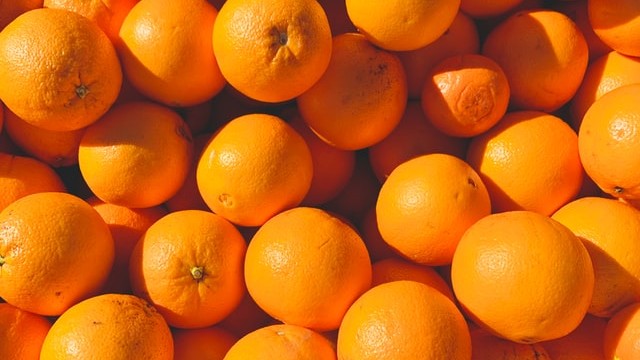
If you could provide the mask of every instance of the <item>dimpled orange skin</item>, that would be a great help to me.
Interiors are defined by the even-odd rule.
[[[306,207],[298,207],[293,209],[279,213],[260,227],[249,243],[245,260],[245,280],[248,292],[259,306],[273,317],[285,323],[298,325],[322,331],[337,329],[344,314],[355,299],[371,286],[371,263],[364,243],[354,228],[339,218],[321,209]]]
[[[451,266],[451,278],[454,293],[462,309],[473,322],[494,335],[519,343],[533,343],[558,338],[566,335],[578,327],[588,310],[594,287],[594,272],[588,251],[579,239],[566,226],[546,216],[530,211],[509,211],[490,215],[478,221],[467,230],[458,244]]]
[[[66,131],[82,128],[98,120],[116,100],[122,81],[122,72],[117,54],[111,42],[98,25],[79,14],[59,9],[41,8],[25,13],[12,22],[0,32],[0,97],[6,106],[23,119],[33,125],[56,131]]]
[[[279,117],[266,114],[254,113],[235,118],[218,130],[204,149],[196,169],[197,185],[204,200],[211,210],[236,224],[244,226],[259,226],[279,212],[297,206],[307,194],[311,184],[313,173],[313,166],[311,154],[305,141],[293,128]]]
[[[121,26],[119,34],[121,40],[117,49],[122,61],[123,70],[134,87],[148,97],[166,105],[184,107],[205,102],[220,92],[226,83],[221,73],[211,45],[211,36],[218,11],[205,0],[186,0],[182,1],[164,0],[141,0],[129,11]]]
[[[104,294],[89,298],[76,304],[60,316],[51,328],[45,339],[39,359],[47,360],[75,358],[90,359],[126,359],[171,360],[173,356],[173,340],[169,326],[155,308],[145,301],[135,296],[128,294]]]
[[[114,257],[114,244],[108,227],[101,217],[88,203],[74,195],[60,192],[43,192],[26,196],[12,203],[0,213],[0,256],[2,260],[0,276],[0,295],[5,301],[28,311],[44,315],[59,315],[76,303],[96,293],[107,278],[112,266]]]
[[[633,0],[620,0],[616,1],[600,0],[587,0],[587,6],[588,18],[593,30],[602,41],[613,49],[623,54],[631,56],[640,56],[640,24],[640,3]]]
[[[408,96],[405,72],[397,55],[380,49],[371,44],[361,33],[345,33],[334,37],[330,63],[323,75],[309,90],[297,97],[298,108],[304,120],[318,136],[333,146],[347,150],[355,150],[368,147],[384,139],[398,124],[404,112]]]

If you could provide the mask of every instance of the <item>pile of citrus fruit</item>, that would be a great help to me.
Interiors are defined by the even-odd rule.
[[[489,359],[640,360],[640,139],[640,3],[636,0],[16,0],[0,2],[0,359],[338,359],[342,360]]]

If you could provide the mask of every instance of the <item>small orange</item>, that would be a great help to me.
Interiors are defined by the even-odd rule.
[[[10,359],[33,360],[39,359],[41,348],[45,338],[52,324],[46,317],[34,314],[16,307],[7,303],[0,303],[0,352],[4,358]]]
[[[482,54],[493,59],[501,66],[508,78],[511,92],[511,105],[516,109],[526,110],[555,111],[568,102],[576,92],[582,81],[589,59],[588,46],[582,33],[575,23],[567,16],[557,11],[545,9],[530,9],[517,12],[501,22],[490,31],[483,43]]]
[[[523,3],[524,0],[495,0],[491,1],[475,0],[461,0],[460,5],[460,10],[474,18],[481,19],[490,18],[494,18],[499,16],[505,14],[519,5]]]
[[[283,360],[297,360],[301,359],[316,360],[336,360],[336,354],[332,345],[324,336],[317,332],[307,328],[295,325],[287,324],[275,324],[260,328],[248,334],[241,338],[233,345],[224,358],[226,360],[245,360],[249,359],[260,360],[274,359]]]
[[[419,101],[410,100],[407,104],[403,117],[393,131],[381,141],[368,148],[369,161],[378,180],[383,183],[394,169],[402,163],[415,157],[431,153],[445,153],[461,158],[465,157],[468,141],[462,138],[450,136],[440,131],[427,119]]]
[[[5,109],[4,114],[5,130],[13,142],[29,155],[44,162],[53,167],[64,167],[78,164],[78,151],[81,139],[84,132],[84,128],[67,131],[54,131],[35,126],[23,120],[16,115],[9,109]]]
[[[346,9],[349,17],[360,33],[364,34],[368,40],[380,48],[397,51],[409,51],[423,47],[437,40],[450,26],[459,10],[461,0],[346,0]]]
[[[551,357],[541,343],[529,344],[524,344],[515,342],[498,337],[481,328],[476,328],[470,331],[473,351],[471,360],[544,360],[557,359]]]
[[[407,75],[408,93],[410,99],[420,99],[422,91],[423,85],[431,68],[438,62],[446,58],[454,55],[478,53],[480,49],[480,42],[478,28],[475,22],[467,15],[463,12],[459,11],[448,29],[437,39],[433,42],[423,47],[410,51],[400,51],[396,53],[401,61]]]
[[[609,320],[605,328],[604,337],[604,358],[608,360],[636,359],[640,356],[640,350],[637,345],[640,338],[640,302],[634,302],[615,313]]]
[[[94,122],[107,111],[117,98],[122,82],[122,73],[118,57],[111,42],[98,25],[79,14],[70,11],[59,9],[42,8],[26,12],[17,18],[4,28],[0,34],[0,98],[8,108],[21,118],[33,125],[56,131],[67,131],[82,128]]]
[[[345,33],[334,37],[330,63],[318,81],[308,90],[297,97],[298,108],[304,120],[318,136],[330,144],[341,149],[352,150],[363,149],[380,141],[390,133],[400,121],[408,98],[406,76],[401,62],[395,54],[378,48],[368,41],[364,35],[356,33]]]
[[[170,213],[150,226],[136,244],[129,259],[129,273],[133,293],[145,299],[155,306],[171,326],[181,328],[194,328],[214,325],[231,313],[239,304],[245,292],[242,270],[246,244],[240,232],[229,222],[219,215],[200,210],[185,210]]]
[[[633,56],[640,56],[640,16],[640,3],[633,0],[619,0],[615,1],[601,0],[587,0],[588,18],[593,30],[602,41],[613,49],[623,54]]]
[[[167,210],[163,207],[157,206],[145,208],[130,208],[105,202],[93,196],[86,200],[98,213],[108,226],[114,242],[115,250],[115,255],[114,262],[109,277],[103,287],[101,292],[116,293],[131,293],[131,287],[129,281],[129,259],[134,247],[140,238],[149,227],[163,216],[167,214]]]
[[[88,18],[96,23],[105,33],[115,46],[119,41],[119,31],[125,17],[131,9],[139,0],[92,0],[88,1],[84,0],[44,0],[43,7],[63,9],[75,12]]]
[[[60,192],[44,192],[28,195],[12,203],[0,212],[0,296],[9,303],[28,311],[44,315],[59,315],[76,303],[96,293],[107,278],[114,259],[114,245],[109,229],[98,213],[85,201],[73,195]]]
[[[574,232],[582,240],[590,254],[595,272],[595,285],[589,312],[594,315],[604,317],[609,317],[622,307],[636,301],[640,301],[640,259],[628,255],[640,250],[640,211],[630,205],[620,201],[599,197],[584,197],[568,203],[554,213],[552,218],[562,223]]]
[[[259,228],[249,243],[246,255],[244,273],[248,292],[259,306],[272,317],[285,323],[302,326],[322,331],[337,329],[344,314],[355,299],[371,286],[371,265],[365,245],[356,231],[341,219],[321,209],[306,207],[297,207],[275,215]]]
[[[318,80],[328,66],[332,48],[331,39],[331,32],[327,16],[320,4],[314,0],[292,0],[285,2],[277,0],[227,0],[221,8],[213,30],[213,48],[223,75],[230,85],[246,96],[261,101],[274,103],[293,99],[307,90]]]
[[[145,96],[169,106],[187,106],[205,102],[220,92],[226,83],[220,71],[211,43],[211,36],[218,13],[214,6],[203,0],[185,0],[181,1],[163,0],[141,0],[135,4],[123,20],[119,34],[121,40],[117,49],[121,59],[124,72],[131,84]]]
[[[259,113],[254,113],[237,117],[222,127],[214,134],[201,155],[196,172],[197,185],[204,200],[211,210],[236,224],[244,226],[258,226],[274,215],[284,210],[297,206],[307,194],[311,184],[313,173],[313,164],[311,154],[304,138],[280,117]]]
[[[0,190],[0,211],[16,200],[30,194],[42,192],[66,192],[66,187],[59,175],[48,165],[34,158],[9,154],[0,152]]]
[[[591,105],[584,116],[578,134],[578,141],[580,158],[587,174],[604,192],[613,196],[626,199],[640,199],[640,174],[636,171],[640,165],[640,158],[635,154],[640,154],[640,104],[637,100],[637,95],[640,90],[640,83],[621,86],[603,95]]]
[[[4,1],[0,2],[0,30],[2,29],[20,15],[30,10],[41,8],[43,5],[43,0],[14,0],[10,1]]]
[[[376,208],[378,227],[382,238],[393,248],[405,257],[414,262],[425,265],[445,265],[450,263],[459,240],[468,227],[491,212],[491,202],[485,185],[473,168],[459,158],[445,154],[435,153],[420,156],[407,161],[396,167],[383,184],[377,199]]]
[[[496,124],[506,113],[510,97],[509,82],[501,66],[490,58],[477,54],[466,54],[449,57],[436,64],[431,70],[423,86],[421,97],[421,104],[427,119],[438,129],[448,135],[462,137],[472,137],[484,132]]]
[[[583,178],[583,171],[578,150],[578,137],[574,130],[559,117],[544,112],[523,110],[509,112],[491,129],[473,138],[469,144],[466,159],[471,166],[477,171],[487,187],[491,198],[493,212],[499,212],[513,210],[529,210],[548,215],[575,197],[581,189]]]
[[[451,278],[454,293],[465,313],[478,325],[492,334],[511,341],[528,344],[559,338],[568,334],[578,327],[588,310],[594,287],[594,272],[588,251],[582,243],[566,226],[546,216],[530,211],[511,211],[490,215],[478,221],[469,228],[462,237],[455,252],[451,266]]]
[[[553,340],[540,343],[547,351],[551,359],[556,360],[604,360],[604,335],[608,319],[587,314],[579,326],[574,331],[563,337]]]
[[[98,359],[131,359],[135,358],[153,360],[173,359],[173,341],[171,331],[162,317],[155,308],[140,298],[126,294],[105,294],[89,298],[74,305],[57,318],[46,337],[40,355],[40,359],[45,360],[67,358]]]
[[[190,329],[173,329],[174,355],[173,360],[197,360],[201,359],[214,360],[223,360],[227,352],[238,340],[236,336],[221,328],[213,326],[204,328]]]
[[[462,360],[471,359],[471,342],[469,329],[461,313],[451,300],[433,288],[423,283],[407,280],[386,283],[373,287],[357,299],[346,313],[339,329],[337,343],[338,359],[381,360],[452,359]]]
[[[193,145],[190,131],[180,116],[170,108],[150,102],[131,102],[114,107],[99,121],[87,128],[81,140],[78,156],[80,170],[85,181],[94,194],[103,201],[134,208],[156,206],[166,201],[180,189],[187,175],[193,156]]]
[[[413,263],[397,257],[390,257],[376,262],[372,264],[372,287],[385,283],[402,280],[410,280],[420,282],[430,286],[445,295],[452,301],[454,301],[454,296],[450,287],[434,268]]]

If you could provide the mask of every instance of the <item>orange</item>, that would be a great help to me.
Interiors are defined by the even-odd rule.
[[[284,2],[276,0],[227,0],[221,8],[213,30],[213,48],[224,77],[239,92],[253,99],[266,102],[280,102],[293,99],[307,90],[318,80],[328,66],[332,48],[331,39],[331,32],[327,16],[320,4],[313,0],[292,0]]]
[[[374,262],[392,257],[397,257],[397,252],[387,243],[384,240],[380,234],[378,227],[376,210],[374,203],[365,213],[360,220],[358,230],[367,248],[371,261]]]
[[[108,226],[114,242],[115,250],[114,262],[108,279],[103,287],[102,292],[121,293],[131,293],[131,287],[129,281],[129,259],[134,247],[140,238],[149,227],[163,216],[167,214],[167,210],[159,206],[135,209],[104,202],[95,197],[91,197],[86,200],[99,214]]]
[[[324,331],[337,329],[344,314],[355,299],[371,286],[371,265],[365,245],[356,231],[341,219],[321,209],[306,207],[298,207],[280,213],[270,219],[259,228],[249,243],[245,260],[244,274],[248,292],[259,306],[272,317],[285,323],[302,326],[320,331]]]
[[[395,257],[390,257],[376,262],[372,264],[372,287],[378,285],[394,281],[405,280],[410,280],[420,282],[432,287],[446,296],[454,302],[454,296],[452,291],[449,286],[434,268],[417,264]]]
[[[128,12],[121,25],[119,35],[121,39],[118,49],[124,71],[131,84],[145,96],[169,106],[187,106],[205,102],[220,92],[225,84],[211,45],[211,36],[217,16],[217,9],[205,0],[187,0],[183,1],[161,0],[141,0]]]
[[[493,213],[512,210],[530,210],[549,215],[577,195],[583,182],[583,171],[578,150],[578,135],[561,118],[544,112],[523,110],[508,113],[492,128],[471,140],[467,153],[466,160],[477,171],[487,187],[491,198]]]
[[[246,335],[240,339],[233,345],[224,358],[226,360],[244,360],[248,359],[261,360],[273,359],[284,360],[296,360],[300,359],[319,360],[331,360],[336,359],[336,354],[330,342],[324,336],[317,332],[300,326],[289,324],[276,324],[263,327],[252,332]]]
[[[193,142],[194,146],[194,152],[195,156],[193,157],[190,169],[180,189],[170,198],[164,204],[169,211],[188,210],[209,210],[198,189],[196,177],[197,166],[202,152],[211,138],[212,134],[210,133],[203,133],[198,135],[194,136]]]
[[[490,58],[477,54],[467,54],[449,57],[436,64],[431,70],[424,84],[421,97],[421,105],[428,120],[438,129],[448,135],[462,137],[472,137],[484,132],[496,124],[506,113],[510,97],[509,82],[501,66]]]
[[[97,24],[78,14],[66,10],[43,8],[26,12],[4,28],[0,35],[0,98],[8,108],[21,118],[35,126],[57,131],[67,131],[82,128],[94,122],[107,111],[117,98],[122,82],[122,73],[117,54],[111,42]]]
[[[0,344],[0,351],[6,359],[14,359],[35,360],[39,359],[40,352],[44,339],[52,325],[47,318],[43,316],[34,314],[16,307],[7,303],[0,303]]]
[[[480,327],[499,337],[515,342],[529,344],[558,338],[568,334],[578,327],[589,307],[594,287],[594,272],[588,251],[582,243],[566,226],[546,216],[530,211],[511,211],[489,215],[473,224],[462,237],[455,252],[451,266],[451,278],[454,293],[465,313]]]
[[[190,131],[180,116],[168,107],[150,102],[131,102],[114,107],[98,122],[88,127],[81,140],[78,155],[79,167],[85,181],[94,194],[103,201],[132,208],[156,206],[166,201],[179,190],[187,175],[193,156],[193,145]]]
[[[173,341],[170,329],[162,317],[155,308],[140,298],[126,294],[106,294],[93,297],[80,302],[67,310],[58,318],[45,338],[40,357],[41,360],[68,358],[102,358],[125,359],[137,358],[153,360],[172,359],[173,353]]]
[[[640,250],[640,212],[632,206],[616,200],[597,197],[584,197],[568,203],[553,214],[552,218],[560,222],[569,228],[582,240],[590,254],[593,263],[595,274],[595,286],[589,310],[591,314],[603,317],[609,317],[622,307],[634,301],[640,301],[640,260],[635,257],[628,255]]]
[[[378,196],[376,206],[378,228],[383,239],[394,249],[411,261],[425,265],[445,265],[450,263],[459,240],[468,227],[491,212],[491,202],[485,185],[473,168],[459,158],[445,154],[435,153],[416,157],[397,166],[383,184]]]
[[[636,302],[630,304],[614,314],[605,327],[604,338],[604,358],[616,360],[621,359],[634,359],[640,357],[640,349],[638,349],[637,344],[640,337],[640,303]]]
[[[407,104],[405,111],[399,123],[390,134],[381,141],[368,148],[369,159],[373,170],[377,178],[381,183],[385,181],[391,172],[400,164],[415,157],[431,153],[445,153],[464,159],[468,142],[466,139],[450,136],[440,131],[427,119],[419,101],[410,100]]]
[[[219,215],[200,210],[185,210],[170,213],[151,225],[137,243],[132,252],[129,262],[129,274],[133,292],[153,304],[171,326],[181,328],[194,328],[214,325],[226,317],[238,306],[245,292],[242,270],[246,246],[244,239],[238,230],[229,222]]]
[[[16,200],[30,194],[42,192],[66,192],[66,187],[59,175],[48,165],[34,158],[9,154],[0,152],[0,190],[0,211]]]
[[[570,17],[580,29],[584,36],[589,49],[589,57],[591,61],[596,59],[612,50],[609,46],[605,44],[595,32],[590,22],[588,12],[588,1],[582,0],[584,1],[557,1],[550,6],[554,10],[560,11]]]
[[[574,331],[563,337],[549,341],[540,343],[547,351],[551,359],[556,360],[604,360],[604,334],[608,319],[602,318],[587,314],[579,326]]]
[[[337,343],[338,359],[380,360],[428,359],[471,359],[471,341],[468,327],[461,313],[451,300],[430,286],[414,281],[405,280],[386,283],[373,287],[356,300],[346,313],[339,329]]]
[[[459,10],[461,0],[346,0],[346,9],[349,17],[359,32],[365,35],[367,39],[377,46],[387,50],[402,51],[414,50],[425,46],[435,41],[449,28]]]
[[[423,85],[426,80],[428,73],[435,64],[447,57],[462,54],[470,54],[479,52],[480,48],[480,42],[478,29],[474,21],[467,15],[459,11],[448,29],[439,37],[434,41],[427,45],[411,51],[400,51],[396,53],[402,63],[407,75],[408,93],[410,99],[420,99]]]
[[[63,167],[76,165],[78,161],[78,152],[80,141],[84,132],[84,128],[66,131],[55,131],[49,130],[35,126],[27,122],[20,118],[7,108],[4,113],[5,130],[15,144],[21,148],[24,152],[37,159],[44,162],[53,167]]]
[[[72,11],[84,16],[97,23],[99,26],[109,38],[113,44],[117,44],[119,40],[119,31],[125,17],[131,9],[139,0],[92,0],[88,1],[84,0],[44,0],[43,6],[49,8],[57,8]]]
[[[198,188],[205,202],[211,210],[236,224],[244,226],[259,226],[275,214],[298,205],[305,197],[310,187],[313,174],[313,162],[310,151],[303,137],[281,118],[273,115],[254,113],[235,118],[218,130],[205,147],[197,166],[196,177]]]
[[[585,114],[578,133],[579,154],[586,174],[606,193],[619,198],[630,199],[640,199],[640,177],[637,170],[640,165],[640,160],[636,154],[640,154],[640,104],[637,100],[637,95],[640,90],[640,83],[621,86],[603,95],[591,105]]]
[[[571,123],[574,129],[578,130],[585,114],[594,101],[598,99],[606,93],[621,86],[631,84],[640,83],[640,58],[623,55],[615,51],[611,51],[596,59],[588,65],[582,84],[571,101],[570,105],[571,115]]]
[[[363,149],[380,141],[390,133],[400,121],[406,105],[407,97],[407,82],[402,64],[395,54],[379,49],[367,40],[364,35],[356,33],[345,33],[334,37],[330,63],[320,79],[308,90],[297,97],[298,108],[304,120],[318,136],[330,144],[341,149],[352,150]]]
[[[28,311],[44,315],[59,315],[76,303],[92,295],[99,290],[109,273],[114,260],[114,245],[109,229],[98,213],[88,203],[73,195],[60,192],[43,192],[26,196],[12,203],[0,212],[0,296],[9,303]]]
[[[468,0],[460,0],[460,10],[472,17],[480,19],[496,17],[504,14],[523,3],[524,0],[500,0],[496,1]]]
[[[517,12],[501,22],[489,32],[482,46],[482,54],[495,60],[503,69],[509,81],[511,93],[511,103],[514,108],[525,110],[555,111],[568,102],[575,93],[580,85],[588,63],[589,53],[586,41],[581,31],[569,17],[559,12],[546,9],[530,9]]]
[[[228,351],[239,338],[222,329],[214,326],[215,327],[209,327],[194,329],[173,329],[174,355],[173,360],[196,360],[200,359],[217,360],[223,360]]]
[[[640,56],[640,33],[640,3],[633,0],[619,0],[614,2],[605,0],[587,0],[587,8],[589,21],[595,33],[604,43],[620,53],[632,56]]]
[[[20,15],[30,10],[39,8],[43,6],[43,0],[13,0],[11,1],[4,1],[0,2],[0,30],[2,29],[12,21]]]
[[[476,328],[470,331],[473,351],[472,360],[487,360],[491,359],[510,360],[544,360],[557,359],[551,357],[541,343],[529,344],[523,344],[504,339],[493,335],[481,328]]]
[[[324,141],[320,138],[310,129],[296,110],[294,110],[295,113],[290,116],[288,122],[305,140],[309,148],[311,154],[313,165],[313,176],[309,190],[306,195],[301,204],[308,206],[317,206],[323,204],[336,197],[349,181],[354,171],[355,165],[355,152],[351,150],[345,150],[334,147]]]

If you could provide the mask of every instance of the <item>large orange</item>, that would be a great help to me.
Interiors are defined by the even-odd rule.
[[[622,307],[636,301],[640,301],[640,259],[628,255],[640,250],[640,211],[630,205],[617,200],[598,197],[584,197],[568,203],[553,214],[552,218],[560,222],[569,228],[582,240],[590,254],[595,272],[595,286],[590,305],[589,312],[597,316],[609,317]]]
[[[16,200],[32,193],[47,192],[66,192],[66,187],[59,175],[48,165],[34,158],[9,154],[0,152],[0,190],[0,211]]]
[[[372,43],[384,49],[398,51],[409,51],[423,47],[435,41],[449,28],[459,10],[460,0],[346,0],[346,9],[349,17],[360,33],[364,34]]]
[[[217,13],[216,8],[205,0],[185,0],[181,1],[163,0],[141,0],[128,12],[121,26],[119,34],[121,40],[118,47],[118,52],[122,60],[123,69],[130,83],[143,94],[152,99],[170,106],[188,106],[204,102],[219,93],[225,84],[211,45],[211,36]]]
[[[588,18],[593,30],[602,41],[613,49],[621,53],[632,56],[640,56],[640,3],[633,0],[619,0],[615,1],[601,0],[587,0]]]
[[[566,335],[578,327],[589,307],[594,287],[594,272],[588,252],[580,240],[564,225],[546,216],[530,211],[512,211],[490,215],[478,221],[467,230],[458,244],[451,266],[451,277],[454,293],[465,313],[479,326],[497,336],[519,343],[531,343],[558,338]]]
[[[114,259],[114,245],[109,229],[98,213],[88,203],[73,195],[60,192],[43,192],[26,196],[14,202],[0,212],[0,296],[9,303],[28,311],[45,315],[59,315],[76,303],[96,293],[107,278]]]
[[[200,359],[215,360],[222,360],[230,348],[237,342],[238,338],[234,335],[223,329],[215,326],[193,329],[173,329],[174,355],[173,360],[196,360]]]
[[[185,210],[170,213],[150,226],[136,244],[129,260],[129,274],[134,294],[146,299],[155,306],[171,326],[182,328],[194,328],[214,325],[231,313],[240,302],[245,292],[242,270],[246,246],[244,239],[238,230],[229,222],[219,215],[200,210]]]
[[[245,280],[248,292],[260,307],[277,320],[322,331],[337,329],[344,314],[355,299],[371,286],[371,265],[365,245],[356,230],[339,218],[321,209],[306,207],[299,207],[279,213],[260,227],[249,243],[245,261]]]
[[[127,207],[147,207],[159,205],[169,199],[179,190],[187,175],[193,156],[193,145],[191,135],[187,125],[177,113],[168,107],[150,102],[131,102],[114,107],[98,122],[88,127],[81,140],[78,155],[79,167],[85,181],[94,194],[103,201]]]
[[[349,150],[363,149],[380,141],[390,133],[400,121],[408,99],[406,76],[401,62],[394,53],[377,48],[360,33],[345,33],[334,37],[330,63],[320,79],[312,87],[297,98],[298,108],[304,120],[319,137],[336,147]]]
[[[349,309],[345,315],[338,332],[337,349],[339,359],[378,360],[451,359],[464,360],[471,360],[471,341],[468,327],[461,313],[451,300],[430,286],[414,281],[402,280],[382,284],[372,288],[359,297]]]
[[[245,226],[258,226],[274,215],[284,210],[297,206],[307,194],[311,184],[313,173],[313,161],[308,147],[302,136],[278,116],[259,113],[254,113],[235,118],[221,128],[214,134],[201,155],[196,172],[197,185],[204,200],[211,210],[237,224]]]
[[[555,111],[570,100],[580,85],[588,63],[589,56],[587,43],[581,31],[569,17],[559,12],[546,9],[531,9],[517,12],[498,24],[487,36],[482,47],[482,54],[492,58],[502,67],[509,81],[511,92],[511,103],[516,109],[530,110]]]
[[[634,302],[615,313],[610,319],[605,327],[604,338],[604,358],[608,360],[611,359],[615,360],[634,359],[640,357],[640,350],[637,345],[640,338],[640,302]]]
[[[318,80],[328,66],[332,48],[331,39],[331,32],[326,14],[320,4],[314,0],[291,0],[284,2],[277,0],[227,0],[221,8],[213,30],[213,48],[223,75],[230,84],[244,95],[260,101],[271,102],[280,102],[293,99],[307,90]]]
[[[621,86],[603,95],[590,106],[583,118],[578,135],[579,154],[586,173],[603,191],[613,196],[626,199],[640,199],[640,175],[637,170],[640,165],[640,135],[640,104],[637,100],[637,95],[640,90],[640,83]]]
[[[67,310],[57,319],[47,335],[43,344],[40,359],[45,360],[76,358],[89,359],[131,359],[135,358],[153,360],[173,359],[173,341],[170,329],[162,317],[155,308],[140,298],[127,294],[105,294],[89,298],[80,302]]]
[[[376,206],[377,222],[381,236],[391,247],[410,260],[425,265],[445,265],[450,263],[459,240],[468,227],[491,212],[491,201],[486,187],[474,169],[461,159],[450,155],[435,153],[420,156],[407,161],[396,167],[383,184],[378,196]]]
[[[397,257],[390,257],[377,261],[372,264],[372,287],[385,283],[402,280],[410,280],[420,282],[432,287],[454,301],[454,296],[450,287],[436,270],[432,267],[420,265]]]
[[[467,153],[466,160],[478,172],[489,192],[494,212],[513,210],[530,210],[549,215],[577,195],[583,182],[583,171],[578,150],[578,136],[567,123],[557,116],[537,111],[514,111],[506,114],[495,126],[471,140]]]
[[[244,360],[248,359],[261,360],[273,359],[284,360],[297,360],[301,359],[316,360],[332,360],[336,359],[336,354],[331,342],[321,334],[313,330],[300,326],[288,324],[275,324],[260,328],[246,335],[238,340],[230,349],[224,359],[227,360]]]
[[[51,326],[51,322],[46,317],[34,314],[16,307],[7,303],[0,303],[0,354],[8,359],[35,360],[39,359],[41,348],[45,338]]]
[[[43,8],[26,12],[8,25],[0,34],[0,98],[8,108],[21,118],[34,125],[55,131],[74,130],[84,127],[94,122],[107,111],[117,98],[122,81],[122,72],[116,52],[111,42],[97,24],[78,14],[67,10]]]

